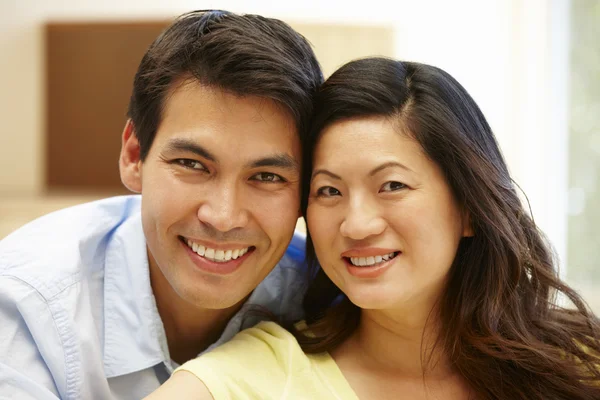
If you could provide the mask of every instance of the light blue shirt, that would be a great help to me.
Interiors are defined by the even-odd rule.
[[[47,215],[21,228],[0,242],[0,399],[140,399],[154,390],[170,376],[175,365],[170,359],[165,333],[150,285],[146,244],[142,229],[139,196],[122,196],[80,205]],[[251,295],[244,307],[230,320],[221,337],[211,348],[229,339],[240,330],[258,322],[256,316],[249,317],[243,313],[252,304],[265,307],[275,315],[293,319],[302,318],[301,303],[306,286],[306,272],[303,261],[304,236],[296,233],[286,255]]]

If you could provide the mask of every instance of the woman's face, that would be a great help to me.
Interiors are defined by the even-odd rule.
[[[392,309],[436,301],[443,288],[462,236],[471,236],[468,219],[463,216],[439,167],[426,156],[418,142],[395,129],[391,120],[384,117],[370,117],[337,122],[323,131],[315,151],[307,218],[308,225],[320,263],[328,276],[356,305],[364,309]]]

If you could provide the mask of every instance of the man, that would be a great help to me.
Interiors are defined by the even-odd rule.
[[[311,112],[311,96],[322,80],[320,68],[307,41],[281,21],[253,15],[242,16],[222,11],[192,12],[177,19],[149,48],[136,73],[119,163],[123,184],[142,196],[126,196],[102,200],[53,213],[31,223],[0,241],[0,398],[71,399],[141,399],[167,379],[175,366],[226,340],[257,319],[247,312],[252,304],[276,316],[299,318],[305,271],[300,260],[285,254],[299,214],[301,139]]]

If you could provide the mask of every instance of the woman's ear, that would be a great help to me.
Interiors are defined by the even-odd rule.
[[[475,234],[472,226],[471,217],[469,212],[465,211],[463,214],[463,237],[471,237],[475,236]]]

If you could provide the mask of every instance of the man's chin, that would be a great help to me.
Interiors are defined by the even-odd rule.
[[[187,294],[182,296],[189,303],[198,309],[219,311],[217,310],[227,310],[234,308],[241,307],[249,297],[252,291],[245,288],[234,288],[230,287],[225,290],[219,285],[205,285],[197,285],[194,289],[188,287]]]

